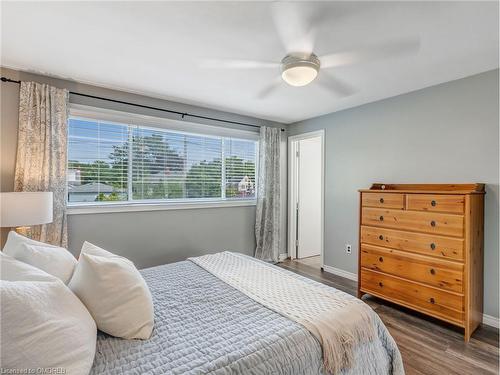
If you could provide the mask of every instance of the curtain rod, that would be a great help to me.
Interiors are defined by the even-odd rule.
[[[69,93],[73,95],[106,101],[121,104],[133,106],[148,109],[174,114],[180,115],[182,120],[186,117],[190,117],[220,122],[250,127],[259,128],[262,126],[258,125],[241,122],[234,121],[205,116],[193,114],[186,112],[175,111],[157,107],[150,106],[134,103],[118,100],[97,96],[70,91]],[[13,80],[3,76],[0,79],[2,82],[15,83],[19,84],[22,82],[18,80]],[[285,131],[285,129],[281,128],[281,131]]]

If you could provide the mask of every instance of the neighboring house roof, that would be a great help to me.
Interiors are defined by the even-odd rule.
[[[116,189],[112,186],[106,184],[100,183],[88,183],[88,184],[73,186],[75,185],[69,185],[68,188],[68,192],[73,193],[110,193],[114,191],[121,191],[118,189]]]

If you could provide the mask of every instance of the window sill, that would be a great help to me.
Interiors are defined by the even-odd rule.
[[[67,214],[70,215],[91,214],[106,213],[129,212],[159,211],[166,210],[198,209],[231,207],[254,206],[256,205],[256,200],[245,200],[212,201],[182,202],[171,202],[167,203],[163,202],[147,203],[114,203],[102,205],[94,204],[67,206]]]

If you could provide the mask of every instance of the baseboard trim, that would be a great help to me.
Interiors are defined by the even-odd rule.
[[[500,318],[498,318],[485,314],[483,314],[482,324],[487,325],[496,328],[500,328]]]
[[[353,273],[337,268],[331,266],[323,265],[322,267],[324,271],[330,273],[349,279],[354,281],[358,281],[358,277],[357,274]]]
[[[354,281],[358,281],[358,277],[357,274],[346,271],[341,269],[326,265],[323,265],[322,267],[324,271],[330,273],[349,279]],[[482,324],[496,328],[500,328],[500,318],[494,317],[483,313]]]

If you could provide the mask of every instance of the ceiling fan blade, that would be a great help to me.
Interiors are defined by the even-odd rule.
[[[399,39],[384,43],[380,43],[350,51],[334,53],[320,57],[321,64],[321,68],[328,68],[352,65],[360,63],[393,58],[414,54],[418,52],[420,48],[420,38],[416,36]]]
[[[281,77],[276,77],[273,81],[258,93],[257,98],[259,99],[263,99],[265,98],[278,89],[278,88],[282,83],[283,82]]]
[[[274,24],[279,37],[287,53],[297,53],[312,54],[314,47],[316,29],[312,27],[307,14],[308,9],[298,2],[273,2],[271,7]]]
[[[357,90],[349,84],[338,78],[325,73],[326,72],[321,72],[317,79],[319,85],[328,90],[334,92],[337,96],[341,97],[345,97],[350,96],[357,92]]]
[[[262,61],[246,60],[224,59],[206,59],[201,62],[200,67],[207,69],[249,69],[272,68],[277,68],[281,65],[279,63]]]

